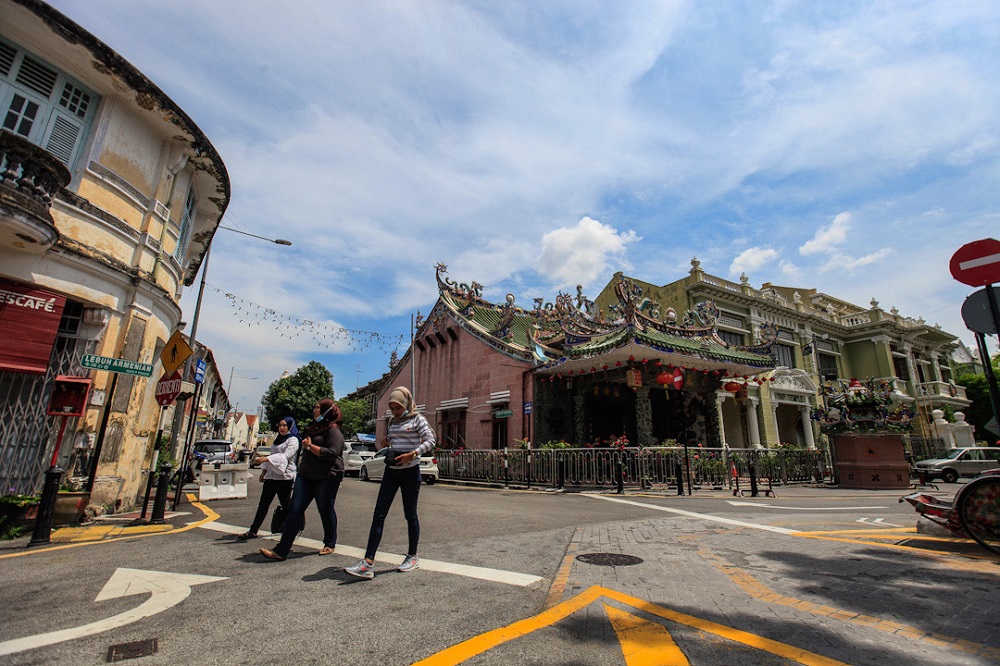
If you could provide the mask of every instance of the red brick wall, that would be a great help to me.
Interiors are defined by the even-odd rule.
[[[516,446],[515,441],[528,435],[523,411],[524,401],[531,400],[531,375],[526,373],[532,366],[531,362],[511,357],[498,351],[453,322],[450,332],[424,334],[416,339],[420,344],[410,349],[416,358],[415,388],[414,397],[418,405],[424,405],[424,414],[433,427],[438,430],[437,411],[443,401],[468,398],[465,428],[467,448],[491,449],[493,405],[489,405],[490,393],[510,390],[510,400],[505,407],[513,412],[507,420],[507,446]],[[376,431],[377,438],[384,436],[388,394],[396,385],[410,386],[412,355],[407,354],[378,398],[377,411],[380,418]]]

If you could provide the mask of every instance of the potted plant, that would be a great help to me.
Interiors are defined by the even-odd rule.
[[[13,494],[0,496],[0,538],[13,538],[20,535],[34,520],[37,514],[39,497],[35,495]]]
[[[905,489],[909,487],[909,466],[906,460],[901,433],[909,430],[915,414],[911,406],[895,401],[891,382],[878,379],[870,379],[864,382],[852,378],[848,383],[842,380],[825,383],[822,388],[824,406],[813,410],[813,417],[830,440],[835,469],[840,485],[850,488],[877,489]]]

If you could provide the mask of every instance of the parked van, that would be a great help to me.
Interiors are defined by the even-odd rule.
[[[942,457],[920,461],[913,465],[914,473],[923,479],[932,480],[940,477],[945,483],[955,483],[959,477],[973,477],[986,470],[1000,468],[1000,447],[966,447],[948,449]]]

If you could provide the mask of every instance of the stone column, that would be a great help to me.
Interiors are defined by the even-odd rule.
[[[727,397],[731,396],[730,392],[720,391],[716,391],[715,396],[716,408],[718,416],[719,432],[719,437],[720,445],[724,448],[728,448],[728,444],[725,433],[725,425],[723,413],[723,404]]]
[[[757,410],[760,400],[757,398],[750,398],[747,403],[743,408],[746,410],[747,422],[747,427],[750,441],[750,445],[754,448],[763,448],[760,438]]]
[[[635,404],[636,414],[636,420],[638,445],[644,447],[649,447],[654,445],[652,430],[652,411],[650,401],[650,391],[649,387],[644,386],[636,389],[636,400]]]
[[[586,431],[586,416],[584,408],[584,397],[574,386],[573,393],[573,404],[574,408],[573,412],[574,432],[575,444],[580,447],[585,443]]]
[[[810,409],[808,405],[804,405],[800,409],[801,417],[803,421],[803,430],[806,443],[808,449],[812,450],[816,448],[814,436]]]

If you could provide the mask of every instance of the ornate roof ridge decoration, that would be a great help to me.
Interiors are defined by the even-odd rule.
[[[667,321],[659,321],[662,305],[646,295],[642,287],[622,276],[614,287],[619,303],[609,308],[615,318],[607,319],[582,292],[582,287],[578,287],[576,296],[560,291],[552,303],[535,297],[533,310],[526,310],[516,305],[514,294],[507,294],[505,304],[493,304],[482,297],[482,285],[477,282],[458,283],[448,277],[446,264],[437,263],[436,276],[441,299],[431,315],[430,322],[436,330],[441,330],[443,317],[450,315],[461,326],[494,347],[514,356],[532,357],[540,364],[558,363],[568,358],[580,358],[600,355],[629,344],[635,344],[664,352],[737,363],[755,367],[771,367],[773,362],[768,356],[771,344],[777,339],[777,326],[767,325],[770,336],[762,336],[761,344],[745,347],[730,346],[716,334],[720,311],[713,301],[703,301],[685,313],[679,324],[673,308],[664,311]]]

